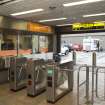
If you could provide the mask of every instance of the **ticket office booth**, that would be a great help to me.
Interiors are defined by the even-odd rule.
[[[39,53],[53,52],[53,35],[44,33],[32,32],[27,31],[23,31],[11,30],[3,29],[0,34],[0,59],[3,59],[1,60],[0,60],[1,62],[0,61],[1,67],[0,65],[2,73],[0,73],[1,77],[0,75],[0,83],[3,83],[8,82],[9,78],[9,74],[8,70],[10,69],[8,69],[10,66],[10,58],[16,56],[21,56],[21,57],[25,55],[29,55]],[[1,66],[6,65],[3,67]],[[5,69],[6,67],[6,71]]]

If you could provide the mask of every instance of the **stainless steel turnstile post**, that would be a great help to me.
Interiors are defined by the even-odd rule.
[[[81,65],[78,70],[77,73],[77,105],[81,104],[80,103],[80,94],[79,90],[81,90],[79,88],[85,84],[86,84],[86,97],[85,95],[86,99],[86,103],[89,103],[89,67],[86,65]],[[83,69],[81,68],[85,68],[86,72],[86,80],[84,80],[81,84],[80,81],[80,71]]]
[[[74,66],[76,63],[76,52],[74,50],[72,53],[72,57],[74,58],[72,58],[74,62]]]
[[[104,90],[104,94],[103,92],[104,96],[104,100],[105,100],[105,67],[100,67],[98,66],[96,70],[96,87],[95,85],[96,89],[96,97],[99,98],[100,96],[99,95],[99,91],[98,93],[99,85],[98,87],[99,83],[98,85],[99,77],[99,73],[101,73],[100,71],[101,69],[104,70],[102,73],[104,73],[104,80],[103,78],[104,82],[104,88],[103,86]]]

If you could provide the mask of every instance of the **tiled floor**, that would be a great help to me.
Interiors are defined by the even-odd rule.
[[[46,102],[46,94],[44,93],[36,97],[28,97],[26,94],[26,89],[20,90],[22,91],[15,92],[11,92],[8,87],[8,84],[0,86],[0,105],[50,105],[50,104]],[[75,105],[75,101],[72,100],[75,99],[76,96],[75,93],[71,92],[71,93],[65,96],[56,103],[55,105]]]
[[[11,92],[9,89],[9,84],[3,84],[5,85],[1,85],[0,88],[0,105],[52,105],[46,102],[46,93],[42,93],[42,94],[36,97],[28,97],[26,93],[26,89],[20,90],[22,91],[15,92]],[[77,105],[76,101],[77,99],[76,100],[77,96],[76,85],[77,81],[76,76],[76,71],[74,77],[74,90],[70,93],[66,95],[55,103],[55,105]],[[80,90],[80,95],[83,99],[84,95],[83,97],[83,91],[85,91],[84,87],[83,89],[82,87]],[[98,102],[93,105],[105,105],[105,101],[100,102],[102,103]],[[81,77],[82,77],[81,80],[84,80],[85,76],[84,73],[86,72],[82,72]],[[80,105],[85,105],[84,102],[80,101],[83,103]],[[102,84],[101,81],[100,83]]]

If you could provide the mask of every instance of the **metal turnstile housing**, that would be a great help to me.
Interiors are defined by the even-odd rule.
[[[27,68],[27,95],[30,96],[35,96],[43,92],[44,90],[45,92],[46,86],[46,70],[44,64],[45,66],[45,64],[44,60],[39,59],[41,60],[34,60],[30,59],[29,61],[28,59]]]
[[[26,58],[22,58],[12,57],[10,61],[10,88],[11,90],[16,91],[21,89],[25,87],[26,87],[26,67],[27,59]]]
[[[56,63],[48,64],[47,67],[47,101],[51,103],[54,103],[63,96],[71,91],[72,91],[73,87],[73,62],[72,61],[64,64],[57,65]],[[62,88],[63,91],[61,93],[57,93],[57,89],[59,74],[59,72],[63,72],[64,69],[68,71],[65,71],[67,75],[68,81],[67,79],[68,84],[68,88],[63,90]],[[59,86],[63,84],[62,80],[60,83],[59,81]],[[70,70],[67,70],[68,69]]]

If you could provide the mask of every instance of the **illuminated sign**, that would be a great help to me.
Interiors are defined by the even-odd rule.
[[[53,73],[52,69],[48,69],[48,75],[51,76],[53,75]]]
[[[94,23],[74,23],[72,26],[72,30],[74,31],[78,31],[89,30],[93,30],[96,29],[94,30],[101,29],[105,29],[105,23],[103,22],[98,22]]]
[[[29,32],[30,31],[37,32],[48,33],[52,33],[53,31],[52,32],[52,27],[43,25],[37,23],[33,23],[29,22],[27,26]]]

